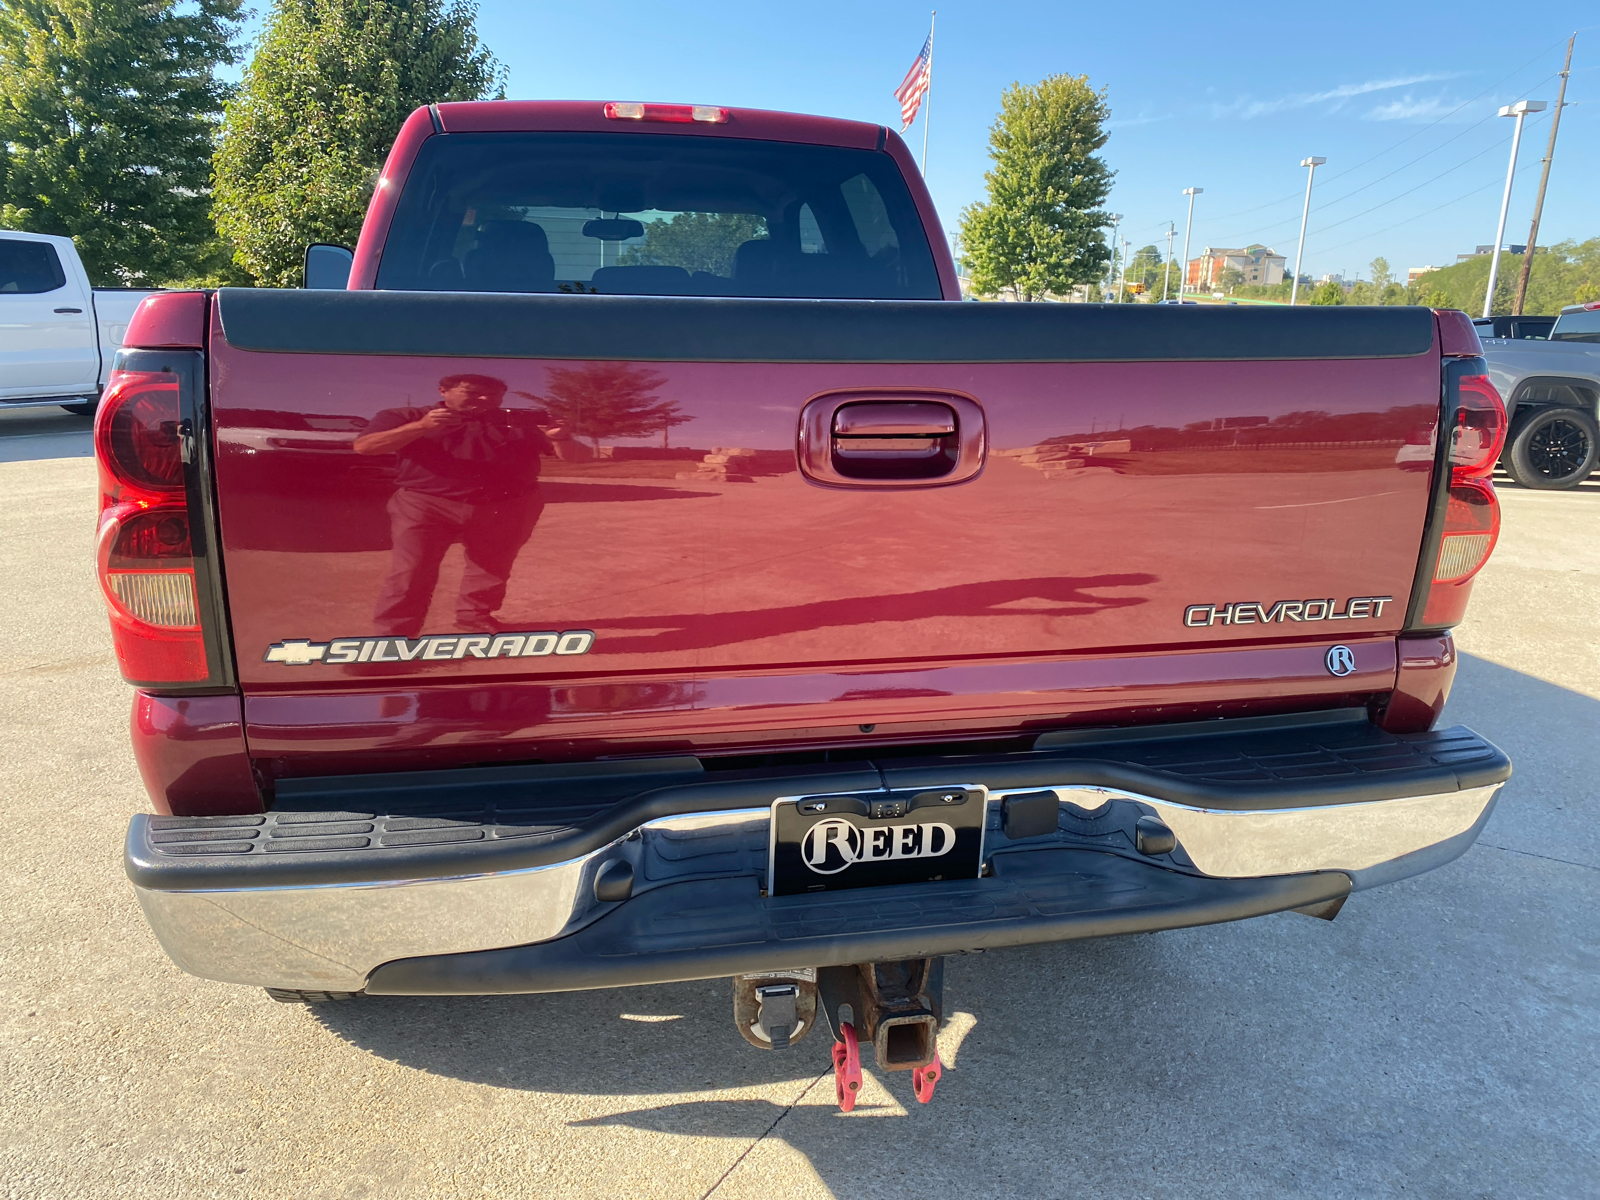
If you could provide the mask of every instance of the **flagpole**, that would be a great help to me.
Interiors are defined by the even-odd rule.
[[[924,114],[924,142],[921,166],[922,173],[926,178],[926,163],[929,125],[931,120],[932,74],[934,44],[934,32],[936,24],[936,10],[933,10],[930,22],[928,73],[928,86],[925,102],[926,108]]]

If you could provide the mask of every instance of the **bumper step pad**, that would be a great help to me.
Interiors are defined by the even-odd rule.
[[[980,879],[787,897],[763,897],[753,878],[695,881],[664,886],[636,897],[574,935],[522,947],[405,959],[379,966],[368,979],[367,994],[422,995],[541,993],[690,980],[789,968],[847,965],[1224,922],[1326,902],[1348,894],[1350,878],[1338,872],[1264,879],[1224,880],[1190,876],[1108,854],[1074,849],[1050,849],[997,855],[994,875]]]

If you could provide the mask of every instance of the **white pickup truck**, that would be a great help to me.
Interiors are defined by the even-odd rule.
[[[0,405],[59,404],[71,413],[93,413],[133,312],[150,290],[92,288],[71,238],[0,230]]]

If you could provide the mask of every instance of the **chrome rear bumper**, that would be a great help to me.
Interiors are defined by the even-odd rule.
[[[598,847],[553,863],[493,870],[483,840],[462,842],[449,852],[455,864],[417,878],[410,869],[379,877],[268,883],[250,850],[288,826],[286,817],[135,818],[129,833],[129,872],[150,925],[173,960],[189,973],[227,982],[319,991],[361,991],[376,967],[401,960],[528,946],[572,937],[655,889],[703,881],[747,880],[750,897],[763,896],[769,807],[678,814],[645,821]],[[1257,893],[1245,908],[1173,902],[1139,928],[1175,927],[1294,907],[1430,870],[1464,853],[1488,817],[1500,781],[1376,800],[1269,807],[1221,807],[1075,781],[1062,763],[1062,781],[1021,788],[972,784],[972,764],[951,765],[947,782],[982,788],[987,793],[986,874],[1009,875],[1022,854],[1043,850],[1108,855],[1182,882],[1323,877],[1312,886]],[[962,944],[962,919],[911,914],[901,942],[877,940],[873,951],[938,944],[940,951],[1124,931],[1117,923],[1084,924],[1082,934],[1046,920],[1014,922],[1010,933],[995,933],[993,912],[973,912],[972,945]],[[1002,812],[1007,795],[1054,789],[1059,813],[1056,832],[1017,840],[1007,837]],[[929,896],[955,884],[783,898],[786,914],[804,924],[806,905],[837,908],[840,896]],[[615,860],[628,863],[635,881],[631,899],[604,903],[595,897],[596,874]],[[1140,817],[1155,817],[1176,835],[1176,849],[1161,855],[1140,854],[1135,830]],[[198,845],[248,848],[204,855],[206,871],[163,874],[162,855]],[[365,844],[385,827],[381,815],[326,813],[348,836]],[[672,968],[657,966],[636,976],[605,977],[606,982],[651,982]],[[706,939],[717,940],[718,916],[706,915]],[[304,813],[293,815],[296,834],[307,826]],[[847,935],[837,953],[851,955]],[[529,985],[493,990],[546,990]],[[825,964],[770,962],[774,966]]]

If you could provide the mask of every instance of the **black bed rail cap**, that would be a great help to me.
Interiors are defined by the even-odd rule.
[[[1407,358],[1431,352],[1435,341],[1432,311],[1412,306],[1366,307],[1182,306],[863,300],[810,300],[483,293],[285,290],[222,288],[217,297],[226,342],[234,349],[274,353],[667,362],[928,363],[1235,361]]]

